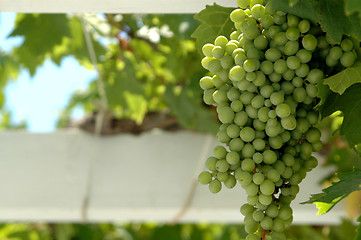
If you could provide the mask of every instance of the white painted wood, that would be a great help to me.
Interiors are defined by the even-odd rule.
[[[207,5],[211,5],[215,2],[223,6],[236,6],[236,0],[218,0],[214,1],[206,0],[0,0],[0,12],[12,12],[35,13],[70,13],[87,12],[102,13],[100,12],[109,13],[195,13],[200,11]]]
[[[204,148],[207,155],[211,155],[212,147],[217,144],[216,140],[206,135],[186,131],[174,133],[155,131],[136,136],[125,134],[98,139],[88,134],[75,131],[68,131],[49,134],[33,134],[21,132],[5,132],[0,134],[0,180],[1,184],[0,211],[0,221],[81,221],[81,208],[86,186],[87,173],[90,163],[94,159],[94,171],[88,211],[88,220],[93,222],[110,221],[151,221],[168,222],[178,213],[185,201],[194,177],[199,172],[198,165],[205,160],[202,152]],[[198,185],[192,203],[185,215],[179,220],[183,222],[196,222],[201,221],[242,223],[242,217],[239,211],[239,206],[247,200],[245,194],[239,185],[234,190],[224,189],[218,194],[211,194],[206,186]],[[327,174],[328,169],[320,169],[313,170],[301,185],[301,190],[293,205],[294,206],[294,224],[339,224],[341,216],[345,216],[344,206],[340,204],[329,213],[322,216],[316,216],[317,211],[314,205],[301,205],[297,203],[307,200],[310,194],[321,192],[321,187],[317,185],[318,181]]]

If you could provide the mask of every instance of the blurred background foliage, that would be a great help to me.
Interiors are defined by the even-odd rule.
[[[137,224],[139,223],[125,224],[60,224],[38,223],[25,224],[23,223],[14,223],[12,224],[4,224],[0,225],[0,239],[3,240],[238,240],[243,239],[246,235],[242,225],[230,224],[208,224],[204,223],[196,224],[179,224],[173,225],[149,223]],[[350,220],[343,220],[339,226],[292,226],[287,229],[287,239],[294,240],[343,240],[354,239],[356,232],[356,226]]]

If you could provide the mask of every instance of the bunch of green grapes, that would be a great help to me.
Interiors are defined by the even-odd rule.
[[[222,144],[214,148],[214,156],[209,157],[206,162],[207,171],[201,172],[198,179],[201,184],[208,184],[210,192],[215,193],[220,191],[223,185],[228,188],[234,188],[237,182],[244,188],[248,196],[247,201],[241,208],[241,212],[244,216],[245,229],[248,234],[246,240],[273,239],[286,239],[284,232],[285,228],[292,223],[293,218],[290,204],[299,191],[299,185],[309,171],[316,167],[319,161],[311,153],[319,151],[322,147],[320,130],[315,127],[319,120],[319,115],[314,108],[317,104],[317,83],[326,77],[353,65],[357,58],[352,41],[345,36],[340,44],[332,43],[322,30],[305,19],[278,11],[274,11],[261,0],[238,0],[239,7],[230,14],[236,30],[230,34],[229,38],[222,36],[217,37],[213,43],[205,44],[202,49],[205,56],[201,62],[202,66],[211,72],[211,76],[206,76],[200,79],[200,85],[204,92],[203,99],[206,104],[215,106],[221,123],[217,137]]]

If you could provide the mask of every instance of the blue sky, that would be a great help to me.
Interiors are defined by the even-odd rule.
[[[28,131],[35,132],[50,132],[55,130],[56,121],[58,117],[60,110],[65,107],[72,93],[78,89],[84,89],[95,76],[95,72],[90,71],[80,66],[74,58],[69,57],[63,60],[60,67],[48,60],[37,71],[37,73],[32,78],[27,71],[22,71],[17,81],[12,82],[7,86],[5,91],[6,99],[5,107],[11,111],[13,122],[20,122],[25,119],[28,125]],[[7,35],[12,31],[16,14],[14,13],[0,13],[0,49],[4,51],[9,52],[13,46],[20,44],[22,40],[19,38],[14,38],[6,39]],[[84,113],[78,108],[73,114],[73,118],[80,118]]]

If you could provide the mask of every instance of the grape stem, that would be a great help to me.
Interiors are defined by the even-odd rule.
[[[267,231],[268,230],[263,230],[262,236],[262,240],[265,240],[266,235]]]

